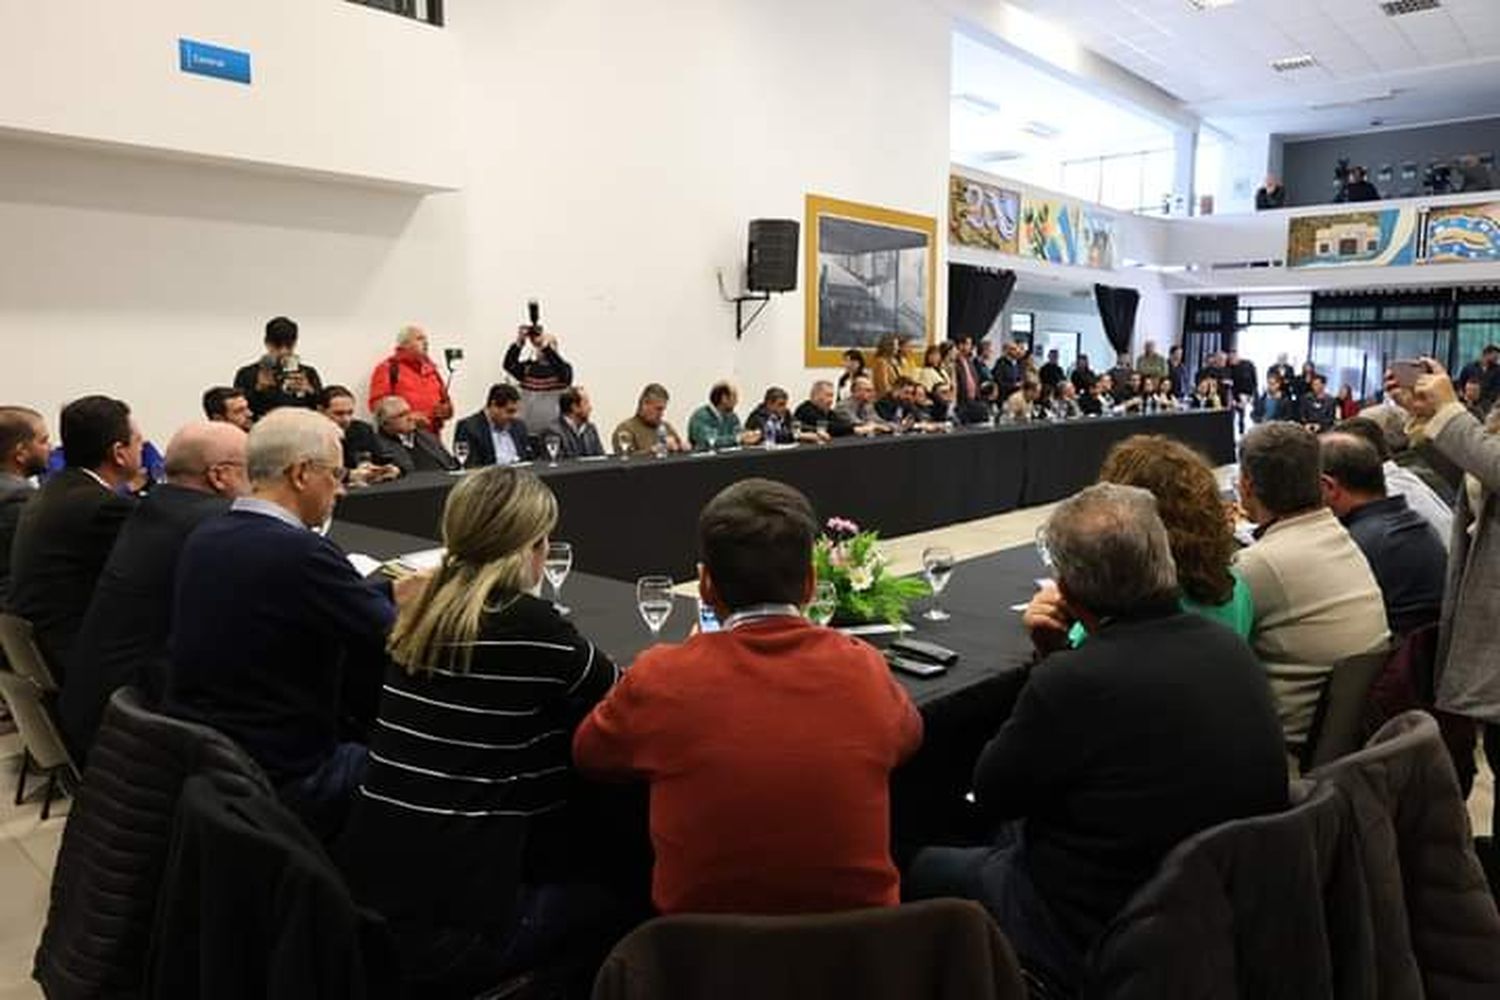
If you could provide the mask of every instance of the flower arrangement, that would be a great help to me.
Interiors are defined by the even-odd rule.
[[[899,623],[911,601],[930,594],[930,587],[922,579],[898,576],[888,572],[888,558],[879,545],[879,533],[861,530],[858,524],[845,518],[833,517],[826,522],[824,531],[815,544],[814,559],[817,579],[834,583],[837,594],[836,622],[883,622]]]

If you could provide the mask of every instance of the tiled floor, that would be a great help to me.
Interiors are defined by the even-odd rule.
[[[30,978],[31,960],[45,918],[49,883],[67,813],[67,803],[55,804],[49,821],[40,820],[40,782],[33,782],[39,793],[19,807],[11,805],[20,750],[16,736],[0,737],[0,1000],[33,1000],[43,995]],[[945,545],[961,560],[1033,542],[1036,529],[1045,519],[1051,507],[1038,507],[889,540],[885,544],[897,573],[920,571],[922,550],[929,545]],[[1468,807],[1476,834],[1488,833],[1495,782],[1488,769],[1483,766]]]

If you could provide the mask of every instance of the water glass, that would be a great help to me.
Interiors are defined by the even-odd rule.
[[[953,553],[949,548],[936,546],[923,549],[922,562],[925,577],[933,592],[933,606],[923,614],[926,619],[932,621],[944,621],[950,619],[951,615],[940,608],[939,597],[951,577],[956,561]]]
[[[562,615],[568,615],[572,609],[561,603],[560,590],[571,569],[573,558],[572,544],[565,542],[550,542],[544,564],[544,573],[553,591],[555,609]]]
[[[460,439],[454,441],[453,450],[453,454],[457,461],[460,469],[466,468],[470,454],[470,450],[469,441]]]
[[[547,435],[544,440],[544,445],[549,461],[549,466],[554,468],[557,467],[560,448],[560,439],[555,435]]]
[[[628,432],[622,431],[617,436],[615,442],[617,453],[622,460],[628,459],[629,455],[633,448],[634,444],[634,437]]]
[[[806,608],[806,614],[809,620],[820,626],[827,626],[835,616],[837,608],[837,593],[836,586],[830,581],[818,581],[811,601]]]
[[[657,639],[664,624],[670,615],[673,607],[673,582],[670,577],[657,575],[639,577],[636,585],[637,605],[640,615],[651,633],[653,640]]]

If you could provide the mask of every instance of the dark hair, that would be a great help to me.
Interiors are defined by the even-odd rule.
[[[1500,345],[1490,343],[1483,348],[1482,354],[1496,353],[1500,353]]]
[[[777,481],[757,478],[741,481],[721,491],[702,510],[698,524],[700,554],[722,602],[732,610],[763,603],[797,604],[802,600],[805,581],[811,564],[816,522],[810,502],[799,490]]]
[[[84,396],[68,404],[61,410],[60,425],[62,443],[68,467],[91,469],[103,464],[116,444],[129,444],[131,436],[129,407],[121,401],[100,395]]]
[[[0,406],[0,461],[6,461],[18,446],[31,443],[36,437],[36,427],[42,416],[37,412],[28,408],[19,406]]]
[[[269,345],[280,347],[293,347],[298,341],[298,325],[292,320],[283,316],[278,316],[268,321],[265,327],[265,342]]]
[[[763,402],[768,404],[773,402],[789,400],[789,394],[785,389],[777,386],[771,386],[764,392]]]
[[[580,389],[575,386],[570,386],[562,391],[558,398],[559,412],[560,417],[570,414],[581,402],[582,396]]]
[[[1240,467],[1249,480],[1256,499],[1275,515],[1289,515],[1321,506],[1322,494],[1320,481],[1321,459],[1317,437],[1301,425],[1279,421],[1260,425],[1249,431],[1240,444]]]
[[[865,359],[863,354],[858,348],[848,348],[843,353],[843,359],[858,361],[862,370],[865,366]]]
[[[712,386],[709,393],[709,403],[716,406],[734,392],[733,386],[730,383],[721,381]]]
[[[507,383],[496,383],[491,386],[487,394],[486,405],[500,407],[520,402],[520,394],[516,387]]]
[[[1386,496],[1386,486],[1381,459],[1373,445],[1362,437],[1344,433],[1323,435],[1319,440],[1321,455],[1321,469],[1323,473],[1353,492],[1378,496]]]
[[[650,400],[657,400],[664,403],[669,401],[670,397],[666,388],[658,383],[648,383],[642,390],[639,399],[638,406]]]
[[[325,387],[318,393],[317,400],[319,408],[326,410],[335,398],[345,398],[354,399],[354,394],[345,386],[338,384],[333,384]]]
[[[228,403],[232,399],[245,397],[245,393],[239,388],[227,386],[216,386],[210,388],[203,393],[202,400],[202,407],[205,414],[209,419],[221,419],[225,417]]]
[[[1391,458],[1391,450],[1384,431],[1378,423],[1368,417],[1355,417],[1337,423],[1331,428],[1334,432],[1352,435],[1367,441],[1374,447],[1382,463]]]

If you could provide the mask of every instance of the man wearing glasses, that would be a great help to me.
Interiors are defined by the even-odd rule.
[[[409,403],[399,396],[387,396],[378,403],[375,410],[378,431],[377,438],[389,464],[398,467],[402,476],[418,471],[450,471],[458,468],[458,463],[433,433],[417,425],[417,419]]]
[[[251,492],[233,503],[228,513],[203,523],[189,539],[179,559],[164,707],[169,713],[208,724],[232,738],[264,768],[285,803],[319,835],[330,840],[341,826],[350,796],[362,778],[367,756],[364,744],[351,738],[373,715],[382,678],[386,634],[396,615],[393,602],[416,594],[425,580],[413,577],[396,585],[368,583],[355,572],[342,551],[317,530],[329,521],[345,477],[338,426],[316,412],[283,407],[263,418],[249,435],[246,459]]]

